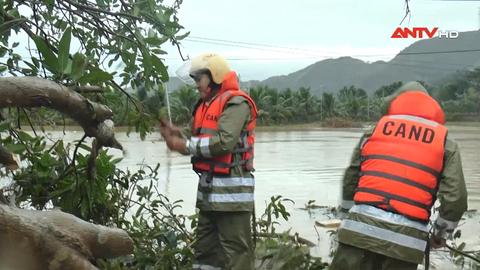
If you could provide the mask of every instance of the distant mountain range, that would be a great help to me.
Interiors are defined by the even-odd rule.
[[[262,81],[249,81],[240,83],[244,87],[248,87],[260,85],[265,85],[281,90],[287,88],[295,90],[301,87],[309,87],[313,93],[319,94],[326,91],[335,92],[343,87],[352,85],[363,88],[370,93],[382,86],[397,81],[421,80],[431,84],[437,84],[444,78],[454,75],[457,71],[470,70],[480,66],[480,31],[471,31],[467,32],[460,32],[458,39],[442,39],[436,38],[419,40],[406,48],[390,61],[379,61],[372,63],[367,63],[361,60],[350,57],[343,57],[335,59],[328,59],[320,61],[288,75],[274,76]],[[181,86],[182,82],[176,78],[172,78],[168,89],[175,89]]]

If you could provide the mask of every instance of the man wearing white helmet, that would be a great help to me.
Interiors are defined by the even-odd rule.
[[[165,121],[161,121],[161,133],[170,149],[192,157],[193,170],[199,175],[199,180],[196,206],[200,210],[197,233],[198,238],[195,247],[195,258],[193,269],[224,269],[245,270],[254,269],[254,264],[251,221],[254,199],[253,152],[255,137],[254,132],[257,113],[254,101],[244,92],[240,90],[236,74],[229,67],[225,59],[216,54],[204,54],[192,59],[188,75],[194,80],[201,98],[195,107],[190,131],[184,132]]]

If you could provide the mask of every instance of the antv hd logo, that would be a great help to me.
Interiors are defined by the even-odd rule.
[[[391,36],[391,38],[427,38],[431,38],[435,37],[449,39],[457,39],[459,35],[459,32],[454,30],[440,30],[436,27],[429,29],[426,27],[414,27],[410,28],[406,27],[402,28],[403,27],[397,27]]]

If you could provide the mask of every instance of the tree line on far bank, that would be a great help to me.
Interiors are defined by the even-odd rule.
[[[376,121],[384,114],[385,108],[384,98],[390,95],[404,83],[398,81],[380,87],[369,94],[370,91],[354,86],[345,87],[335,92],[325,92],[316,96],[309,88],[301,87],[297,89],[278,89],[263,85],[252,87],[246,90],[255,101],[259,110],[258,125],[297,124],[315,122],[323,122],[328,126],[351,126],[357,123]],[[472,71],[465,71],[436,85],[431,85],[421,82],[432,96],[439,102],[446,113],[447,121],[478,121],[480,114],[480,67]],[[114,120],[117,125],[126,126],[145,134],[156,126],[156,122],[159,118],[168,116],[165,90],[161,84],[155,91],[148,91],[143,87],[137,87],[133,94],[141,105],[142,110],[140,112],[133,110],[133,106],[128,107],[127,97],[117,92],[106,92],[99,94],[92,94],[90,98],[104,103],[114,111]],[[192,116],[193,110],[199,98],[197,91],[193,86],[184,86],[169,93],[170,113],[172,122],[181,125],[188,124]],[[45,121],[55,122],[60,125],[65,120],[51,111],[46,111],[37,115]]]
[[[336,92],[325,92],[319,95],[313,94],[309,88],[301,87],[297,89],[285,89],[281,90],[267,86],[256,86],[246,90],[255,101],[259,110],[258,123],[263,125],[291,124],[324,121],[331,123],[337,122],[348,123],[378,120],[384,113],[385,109],[384,98],[390,95],[403,84],[400,80],[380,87],[370,94],[364,89],[354,86],[344,87]],[[480,111],[480,67],[474,70],[458,73],[453,77],[445,80],[437,85],[431,85],[421,82],[432,96],[440,103],[450,121],[477,121]],[[170,100],[172,121],[178,124],[187,124],[192,114],[193,109],[198,99],[198,95],[195,89],[188,85],[170,93]],[[164,92],[160,90],[152,95],[148,96],[141,89],[136,93],[149,112],[159,115],[163,113],[158,110],[165,102]]]

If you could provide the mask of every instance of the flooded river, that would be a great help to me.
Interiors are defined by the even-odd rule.
[[[344,169],[348,165],[352,151],[362,134],[362,129],[312,129],[307,131],[258,132],[255,154],[256,184],[255,195],[257,216],[264,212],[266,202],[272,195],[280,195],[295,201],[295,205],[288,204],[288,208],[292,216],[288,222],[281,224],[283,229],[289,229],[319,245],[312,249],[312,253],[324,257],[328,257],[329,238],[324,228],[314,228],[315,220],[324,218],[319,213],[300,210],[309,200],[314,200],[317,205],[337,206],[340,198],[340,187]],[[194,212],[197,182],[197,176],[191,169],[188,157],[172,153],[168,154],[164,144],[155,133],[144,142],[134,135],[127,137],[123,134],[119,134],[119,139],[128,151],[120,165],[124,168],[134,168],[143,163],[150,164],[161,163],[161,173],[159,187],[173,200],[184,199],[182,213],[189,214]],[[449,126],[449,136],[459,143],[461,153],[465,177],[469,194],[469,209],[480,209],[480,127],[460,126]],[[477,232],[479,227],[478,218],[462,224],[465,238],[468,247],[479,249],[480,239]]]
[[[324,219],[319,213],[300,210],[309,200],[315,200],[316,205],[337,206],[340,199],[340,187],[343,173],[350,160],[350,156],[362,133],[362,129],[312,129],[304,131],[257,132],[257,140],[255,153],[256,181],[255,195],[257,216],[264,212],[266,202],[271,196],[280,195],[295,201],[295,205],[287,204],[292,217],[281,225],[282,229],[290,229],[318,245],[311,252],[328,260],[329,236],[323,228],[314,228],[315,220]],[[116,135],[127,151],[119,165],[121,168],[135,170],[143,164],[153,165],[161,163],[158,187],[172,200],[184,200],[183,208],[179,210],[182,214],[192,214],[195,210],[197,175],[192,171],[189,158],[175,153],[167,153],[165,143],[160,140],[158,133],[153,134],[143,141],[135,133],[128,136],[123,132]],[[458,142],[461,150],[463,165],[469,196],[469,209],[480,209],[480,127],[460,126],[449,126],[449,136]],[[475,248],[480,250],[480,239],[478,233],[479,223],[478,218],[462,223],[467,233],[462,234],[467,244],[467,249]],[[79,140],[84,132],[68,132],[64,137],[65,141]],[[116,156],[123,155],[119,150],[109,150]],[[62,137],[62,132],[52,132],[53,137]],[[446,269],[453,269],[449,265]]]

